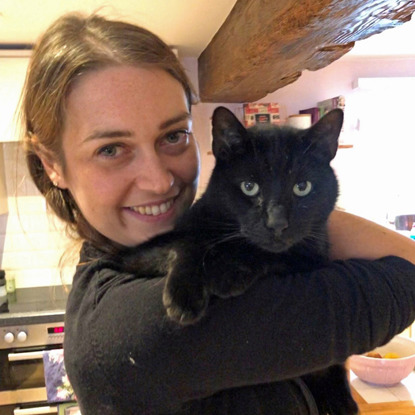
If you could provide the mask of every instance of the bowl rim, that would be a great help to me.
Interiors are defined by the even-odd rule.
[[[362,354],[357,354],[350,356],[351,359],[356,358],[360,358],[364,360],[367,360],[381,362],[397,362],[397,361],[401,362],[406,360],[410,360],[415,358],[415,341],[405,336],[398,335],[395,336],[388,342],[371,350],[371,351],[375,351],[381,348],[387,347],[391,342],[396,341],[403,343],[410,344],[414,347],[414,351],[411,355],[397,358],[381,358],[383,359],[367,356],[366,357],[364,353],[368,353],[367,351]]]

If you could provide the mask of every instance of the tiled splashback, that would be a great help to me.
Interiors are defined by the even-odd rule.
[[[73,266],[60,267],[60,260],[70,241],[65,235],[64,227],[52,214],[47,212],[45,201],[38,191],[28,175],[22,150],[17,142],[1,143],[3,147],[4,163],[4,169],[8,199],[8,213],[0,215],[0,246],[1,250],[0,257],[0,267],[6,271],[6,276],[14,276],[17,287],[56,285],[62,284],[62,280],[66,283],[70,283],[73,272]]]

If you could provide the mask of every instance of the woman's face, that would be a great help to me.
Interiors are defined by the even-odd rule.
[[[197,145],[192,134],[192,122],[184,90],[180,83],[167,73],[159,69],[128,66],[115,66],[85,74],[74,86],[68,96],[62,144],[66,166],[55,165],[59,187],[68,189],[88,222],[102,234],[114,241],[127,246],[135,245],[172,228],[179,215],[189,208],[195,196],[199,171],[199,155]]]

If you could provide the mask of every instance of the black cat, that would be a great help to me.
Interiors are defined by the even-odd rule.
[[[126,249],[122,254],[123,266],[147,277],[166,275],[163,302],[170,318],[181,324],[194,324],[205,315],[211,295],[224,298],[243,294],[256,279],[266,275],[274,275],[278,278],[290,273],[314,270],[328,263],[327,219],[334,207],[338,193],[338,184],[330,163],[336,154],[343,117],[342,110],[332,110],[309,129],[301,130],[288,127],[258,126],[246,129],[228,109],[220,107],[215,110],[212,118],[213,148],[216,163],[205,193],[178,222],[174,230],[154,238],[139,247]],[[351,396],[343,366],[333,366],[326,370],[303,377],[316,399],[320,414],[348,415],[357,414],[357,407]]]

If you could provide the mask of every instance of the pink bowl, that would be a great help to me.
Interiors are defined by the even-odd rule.
[[[361,355],[355,355],[350,357],[349,362],[350,369],[363,381],[379,385],[393,385],[398,383],[409,375],[415,366],[415,342],[405,337],[397,336],[387,344],[374,350],[383,356],[387,353],[396,353],[401,357],[396,359],[374,358]]]

